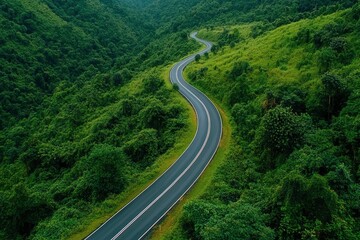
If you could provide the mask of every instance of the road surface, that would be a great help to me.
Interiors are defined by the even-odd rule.
[[[185,151],[171,167],[153,183],[139,195],[86,238],[90,240],[113,239],[140,239],[145,237],[149,232],[183,196],[192,186],[200,176],[215,154],[219,145],[222,133],[222,125],[221,118],[218,111],[212,102],[202,93],[187,83],[184,79],[182,75],[184,68],[195,59],[195,54],[177,63],[172,69],[170,75],[171,82],[178,85],[180,93],[186,98],[193,107],[197,116],[197,131],[192,142]],[[191,37],[204,44],[206,48],[197,54],[203,54],[211,49],[211,43],[196,37],[196,33],[192,33]]]

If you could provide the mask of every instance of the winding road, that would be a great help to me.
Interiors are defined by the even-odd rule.
[[[196,53],[178,63],[173,67],[170,73],[171,83],[179,85],[179,91],[188,101],[193,107],[197,116],[197,130],[194,139],[185,151],[171,167],[146,189],[128,204],[87,237],[88,240],[111,239],[140,239],[146,236],[149,232],[183,196],[195,183],[207,166],[215,154],[219,145],[222,133],[222,122],[218,111],[212,102],[201,92],[187,83],[183,78],[182,74],[186,66],[194,60]],[[207,47],[197,54],[201,55],[210,51],[212,44],[196,37],[196,33],[192,33],[190,37],[203,44]]]

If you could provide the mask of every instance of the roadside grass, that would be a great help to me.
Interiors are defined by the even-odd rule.
[[[158,158],[156,162],[142,173],[137,174],[134,178],[135,181],[121,194],[111,197],[94,208],[91,214],[84,220],[81,228],[76,230],[69,236],[64,236],[64,239],[74,240],[83,239],[108,219],[122,208],[135,197],[139,194],[174,163],[191,142],[195,134],[197,128],[196,123],[196,115],[189,103],[177,92],[173,91],[174,99],[186,109],[186,126],[177,138],[175,145],[167,152]],[[169,78],[169,73],[171,66],[169,66],[163,69],[161,75],[165,81],[168,88],[172,87]],[[136,91],[139,85],[137,80],[132,82],[130,88]]]

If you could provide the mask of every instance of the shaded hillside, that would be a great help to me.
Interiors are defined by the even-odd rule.
[[[173,44],[187,39],[187,35],[171,34],[159,38],[153,34],[154,26],[139,13],[114,1],[45,1],[5,0],[0,3],[0,21],[2,25],[0,39],[0,201],[1,239],[56,239],[67,238],[74,231],[93,219],[96,206],[104,212],[114,210],[118,203],[109,204],[108,200],[129,189],[129,183],[148,181],[150,177],[141,175],[145,170],[149,172],[154,161],[173,146],[182,129],[186,126],[187,113],[181,104],[174,104],[178,97],[164,83],[162,68],[152,68],[184,55],[198,46],[189,40],[179,47]],[[173,42],[164,44],[168,37]]]
[[[38,108],[45,96],[51,94],[55,87],[62,81],[75,82],[86,71],[102,72],[109,71],[114,65],[123,66],[146,42],[143,36],[148,34],[146,27],[140,27],[137,21],[144,22],[124,10],[125,14],[113,14],[113,10],[97,1],[69,1],[62,3],[55,1],[10,1],[4,0],[0,5],[1,12],[0,17],[2,24],[0,36],[1,86],[0,129],[9,126],[17,120],[25,117]],[[124,22],[132,22],[132,26]]]
[[[356,0],[325,0],[314,0],[303,1],[281,0],[258,0],[254,1],[242,0],[237,1],[229,0],[222,1],[218,0],[207,1],[203,0],[188,0],[184,1],[172,0],[153,0],[151,4],[145,8],[156,21],[161,25],[163,30],[171,32],[190,28],[194,28],[202,26],[220,26],[244,22],[262,21],[266,24],[270,24],[266,28],[271,28],[292,22],[303,18],[317,16],[324,13],[330,13],[350,6],[357,2]]]

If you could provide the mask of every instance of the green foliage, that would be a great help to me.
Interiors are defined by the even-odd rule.
[[[268,233],[267,237],[279,239],[359,239],[359,233],[359,130],[359,61],[354,57],[360,53],[357,47],[359,36],[358,25],[358,3],[350,9],[327,16],[311,19],[307,19],[271,30],[275,26],[283,24],[292,19],[280,19],[271,26],[264,27],[263,23],[226,27],[230,29],[239,29],[245,38],[233,47],[224,46],[203,63],[187,67],[188,76],[199,76],[200,70],[206,68],[201,77],[192,78],[193,84],[210,93],[227,108],[231,109],[231,116],[234,123],[233,140],[225,163],[215,175],[213,184],[199,200],[191,203],[185,207],[182,229],[185,235],[184,239],[232,239],[246,239],[256,228]],[[224,29],[210,27],[199,32],[204,36],[211,36],[212,41],[216,41]],[[305,1],[297,5],[303,12],[329,2]],[[320,12],[333,11],[328,8],[318,8]],[[252,213],[249,219],[244,212],[245,210]],[[244,67],[239,63],[247,63],[250,68]],[[253,239],[261,239],[262,236],[254,235]],[[253,226],[252,218],[258,224]]]
[[[322,83],[324,90],[323,90],[327,100],[327,104],[324,104],[325,106],[327,105],[327,118],[330,119],[333,115],[338,115],[345,104],[349,95],[348,90],[344,84],[338,76],[328,73],[322,77]]]
[[[152,129],[146,129],[139,132],[139,133],[135,138],[130,141],[126,143],[124,150],[127,155],[135,162],[144,161],[145,166],[149,164],[154,158],[158,153],[158,147],[157,134],[156,130]]]
[[[127,59],[133,53],[135,45],[128,45],[128,52],[124,54],[121,48],[113,49],[114,55],[105,51],[111,40],[119,46],[119,42],[131,42],[132,35],[136,35],[135,30],[122,31],[127,28],[116,23],[123,20],[116,16],[108,17],[107,24],[111,25],[112,33],[108,30],[102,31],[94,31],[103,27],[104,21],[94,21],[92,26],[90,26],[91,19],[86,16],[97,11],[96,17],[100,19],[100,15],[108,16],[109,12],[101,5],[94,5],[94,8],[84,3],[63,4],[51,1],[41,1],[36,6],[32,3],[25,3],[21,1],[5,1],[1,4],[0,20],[5,23],[1,33],[4,42],[1,46],[1,60],[2,83],[1,94],[5,97],[2,103],[4,114],[0,118],[7,120],[2,127],[10,126],[14,121],[28,116],[39,108],[46,95],[51,94],[61,80],[75,82],[85,71],[92,70],[94,74],[99,71],[109,70],[111,66],[110,62],[120,55]],[[83,11],[75,18],[71,13],[70,9],[75,7]],[[102,41],[104,37],[111,36],[107,41]],[[11,10],[11,15],[6,13]],[[13,96],[9,100],[8,96]]]
[[[318,59],[319,65],[319,69],[321,73],[324,73],[328,71],[332,68],[334,64],[336,59],[336,55],[334,51],[330,48],[323,48],[319,53]]]
[[[179,91],[179,87],[175,82],[173,85],[173,90],[175,91]]]
[[[248,204],[235,204],[228,207],[220,205],[210,204],[199,201],[197,202],[192,202],[185,206],[184,214],[182,219],[182,223],[187,230],[187,237],[193,239],[242,239],[259,239],[266,240],[275,239],[274,231],[265,225],[266,218],[260,211],[260,210]],[[197,233],[201,233],[198,236]]]
[[[232,32],[228,31],[230,30],[224,29],[222,33],[219,35],[218,40],[219,47],[222,47],[226,45],[231,45],[229,46],[234,47],[236,43],[237,43],[242,40],[242,39],[238,30],[236,29]]]
[[[116,72],[113,76],[113,81],[116,86],[125,84],[127,82],[132,79],[132,73],[126,68]]]
[[[280,192],[278,201],[282,202],[281,210],[283,217],[279,225],[280,239],[307,238],[314,236],[316,232],[317,239],[354,239],[355,236],[348,230],[350,226],[348,222],[338,222],[339,216],[344,217],[341,211],[342,207],[342,203],[338,200],[338,196],[330,188],[325,178],[315,174],[309,180],[299,175],[293,173],[290,177],[285,179]],[[329,227],[325,227],[327,223]]]
[[[251,68],[249,63],[245,61],[239,61],[241,62],[236,62],[230,72],[230,78],[236,79],[236,78],[241,76],[242,74],[246,74],[252,71],[252,68]]]
[[[198,53],[195,57],[195,61],[198,62],[199,62],[199,61],[201,57]]]
[[[204,67],[206,68],[202,68],[194,72],[192,72],[187,76],[192,80],[199,80],[205,77],[205,75],[208,70],[208,68]]]
[[[352,170],[353,174],[358,176],[357,177],[358,180],[360,176],[356,173],[359,172],[360,167],[360,163],[359,159],[360,155],[359,147],[360,133],[360,118],[358,113],[358,109],[360,103],[359,92],[354,92],[349,98],[346,106],[341,112],[338,118],[335,119],[333,124],[335,129],[341,133],[341,141],[346,148],[349,152],[349,156],[352,160]]]
[[[1,193],[0,201],[1,211],[1,222],[5,223],[1,228],[5,238],[12,238],[18,234],[21,234],[27,236],[32,228],[38,224],[41,220],[50,216],[55,209],[55,205],[50,196],[46,193],[29,189],[24,183],[23,179],[17,179],[13,177],[12,179],[1,179],[2,181],[6,180],[13,185],[3,185],[0,191]],[[1,168],[0,173],[2,178],[6,176],[7,168]],[[18,170],[19,164],[12,166],[12,170]],[[21,165],[20,172],[16,174],[21,174]]]
[[[215,43],[210,54],[190,68],[189,77],[201,88],[209,91],[231,111],[234,122],[234,145],[229,154],[228,161],[217,175],[211,194],[206,193],[203,200],[187,205],[182,222],[189,238],[200,239],[270,239],[279,238],[356,239],[358,232],[360,192],[358,95],[359,7],[354,0],[340,1],[217,1],[171,0],[157,1],[102,1],[3,0],[0,4],[0,154],[0,220],[3,224],[0,229],[0,239],[66,239],[72,231],[79,227],[96,206],[103,206],[114,195],[123,192],[129,182],[176,142],[177,133],[184,127],[184,108],[174,103],[173,93],[165,87],[159,68],[148,69],[171,63],[200,47],[195,41],[188,41],[187,32],[199,26],[206,26]],[[251,23],[240,26],[228,26],[240,23]],[[352,5],[350,10],[336,12]]]
[[[144,87],[144,93],[147,94],[155,94],[160,88],[164,86],[164,81],[155,76],[151,76],[148,78],[144,79],[144,83],[143,81]]]
[[[251,2],[243,0],[238,1],[228,0],[222,1],[218,0],[208,1],[203,0],[201,1],[189,0],[185,1],[173,0],[166,0],[159,2],[155,1],[148,5],[145,9],[151,12],[156,16],[160,16],[163,23],[163,28],[168,31],[177,31],[183,29],[193,29],[200,26],[221,26],[230,25],[236,23],[262,21],[268,23],[272,23],[276,26],[284,25],[290,22],[298,20],[305,17],[316,16],[324,13],[330,13],[342,8],[346,8],[355,4],[357,0],[349,0],[345,1],[333,0],[324,1],[320,0],[312,1],[299,1],[293,2],[286,0],[254,1]],[[225,30],[223,34],[224,43],[229,44],[239,41],[236,34],[230,34]]]
[[[238,103],[245,102],[247,102],[252,97],[248,83],[246,80],[246,78],[239,77],[236,82],[232,89],[231,89],[228,97],[229,105],[232,106]]]
[[[236,103],[233,107],[231,111],[232,118],[233,118],[237,126],[242,126],[241,128],[237,128],[237,131],[239,131],[239,136],[243,139],[249,141],[255,137],[255,131],[258,125],[261,120],[261,114],[260,109],[257,109],[252,106],[248,104],[242,104]]]
[[[304,29],[299,30],[299,32],[298,32],[296,37],[296,41],[300,44],[310,43],[311,41],[312,33],[311,29],[307,28],[302,28]]]
[[[240,239],[255,239],[268,240],[275,239],[275,235],[273,230],[266,226],[266,218],[259,209],[248,204],[243,205],[234,205],[229,208],[224,216],[214,216],[210,219],[203,232],[203,239],[223,239],[223,238],[231,240]]]
[[[260,128],[260,148],[269,149],[272,153],[276,154],[281,153],[287,153],[291,152],[294,148],[299,147],[302,142],[305,131],[304,127],[305,123],[301,122],[302,119],[294,114],[289,108],[285,108],[278,106],[273,109],[269,110],[264,116]]]
[[[170,90],[166,88],[159,69],[148,70],[153,66],[169,62],[186,54],[197,47],[196,43],[184,40],[183,32],[152,36],[156,25],[146,17],[116,1],[59,1],[43,0],[35,2],[19,0],[11,1],[5,0],[0,3],[0,20],[2,24],[0,35],[0,150],[1,179],[8,175],[9,181],[2,181],[1,200],[2,222],[7,222],[0,229],[0,239],[19,238],[56,239],[65,238],[83,223],[94,207],[125,190],[134,174],[138,174],[174,145],[177,134],[185,125],[182,106],[170,104],[174,98]],[[19,174],[20,178],[10,178],[9,171]],[[16,162],[21,168],[13,167]]]
[[[85,159],[83,164],[87,166],[87,170],[81,178],[77,187],[75,190],[75,194],[80,198],[87,200],[93,200],[99,201],[107,198],[109,194],[116,194],[121,192],[124,188],[126,184],[126,179],[123,172],[126,162],[125,157],[120,148],[115,148],[109,145],[98,145],[90,152],[89,156]]]

